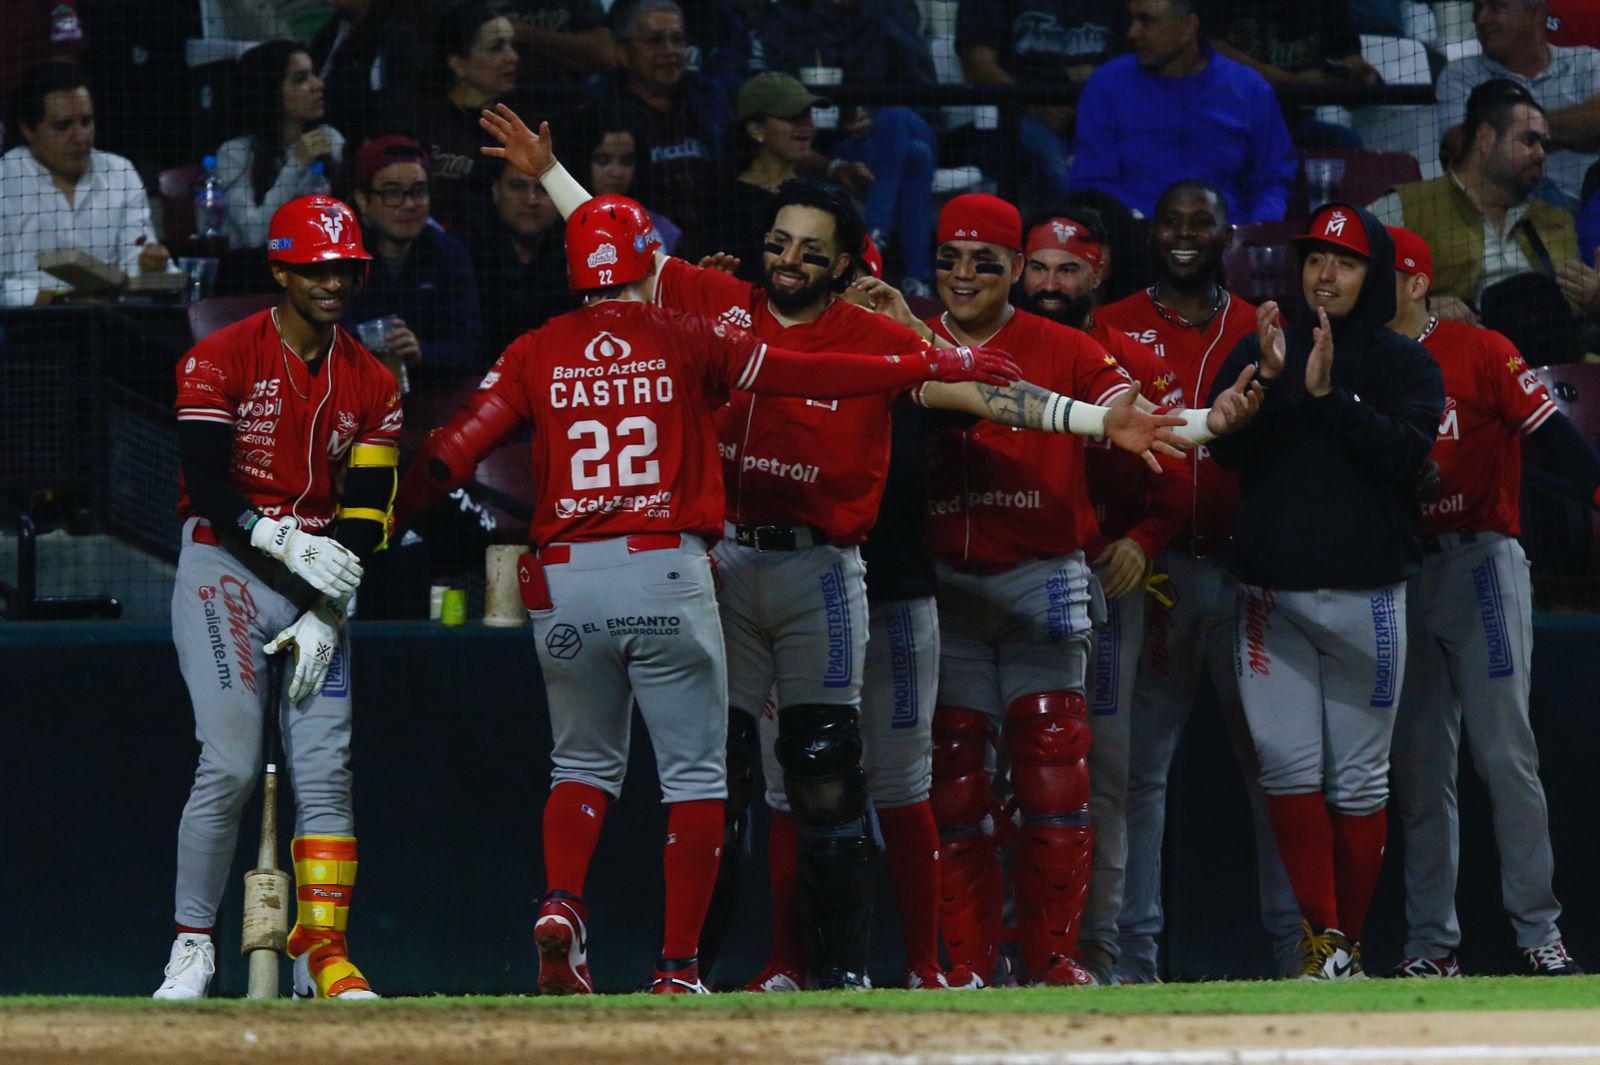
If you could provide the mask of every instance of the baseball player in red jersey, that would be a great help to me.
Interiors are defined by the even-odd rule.
[[[981,423],[971,427],[946,426],[934,434],[929,467],[929,540],[938,562],[941,664],[934,732],[933,806],[941,833],[941,913],[953,984],[980,985],[996,970],[999,872],[993,842],[984,827],[995,805],[986,763],[994,732],[1000,732],[1010,758],[1012,791],[1023,821],[1013,879],[1026,977],[1037,983],[1082,984],[1093,979],[1073,958],[1091,867],[1087,708],[1083,693],[1089,641],[1090,572],[1082,552],[1099,534],[1084,486],[1082,444],[1074,440],[1019,433],[1004,425]],[[1015,207],[991,195],[963,195],[944,206],[938,226],[937,281],[945,313],[923,324],[948,343],[983,336],[1013,352],[1035,384],[1097,404],[1129,393],[1133,383],[1110,355],[1086,335],[1011,306],[1009,292],[1022,273],[1022,226]],[[1226,429],[1221,411],[1187,412],[1190,428]],[[1243,373],[1235,389],[1249,387],[1249,373]]]
[[[1394,227],[1398,311],[1390,328],[1421,341],[1441,368],[1447,400],[1431,454],[1438,478],[1422,498],[1423,570],[1409,581],[1408,616],[1411,626],[1405,682],[1391,752],[1394,800],[1404,833],[1408,935],[1397,976],[1458,976],[1460,932],[1454,905],[1459,837],[1455,783],[1463,724],[1478,772],[1489,788],[1505,906],[1532,974],[1565,975],[1582,972],[1566,950],[1556,923],[1562,909],[1552,892],[1553,857],[1535,739],[1529,720],[1532,597],[1527,559],[1517,540],[1522,438],[1535,439],[1584,495],[1595,499],[1600,479],[1600,454],[1564,416],[1510,341],[1497,332],[1436,318],[1426,308],[1432,273],[1431,250],[1417,233]]]
[[[274,278],[285,291],[278,305],[215,333],[193,347],[177,366],[177,413],[184,485],[182,542],[172,605],[174,643],[193,704],[201,756],[179,829],[176,899],[177,936],[157,999],[203,998],[216,967],[211,934],[236,845],[239,816],[260,772],[264,713],[278,714],[297,803],[294,855],[299,919],[289,937],[296,997],[374,998],[367,981],[348,958],[344,933],[357,865],[350,782],[351,697],[346,615],[366,558],[382,543],[393,492],[401,413],[396,381],[375,357],[337,326],[346,306],[362,289],[369,259],[354,214],[338,200],[312,195],[279,208],[269,226],[268,256]],[[267,707],[266,655],[292,650],[297,660],[284,705]]]
[[[1161,595],[1146,605],[1145,639],[1131,701],[1129,784],[1126,811],[1128,847],[1117,976],[1121,982],[1148,982],[1158,978],[1157,942],[1162,931],[1161,860],[1168,778],[1173,757],[1198,692],[1209,676],[1249,789],[1255,831],[1258,883],[1264,924],[1274,939],[1280,975],[1292,971],[1299,961],[1300,914],[1273,839],[1233,669],[1236,583],[1220,557],[1231,540],[1239,474],[1216,463],[1203,445],[1188,457],[1191,509],[1175,541],[1154,557],[1155,570],[1166,576]],[[1204,182],[1185,180],[1168,187],[1157,202],[1149,243],[1157,281],[1148,289],[1094,311],[1097,325],[1120,331],[1154,353],[1178,375],[1178,384],[1190,400],[1206,395],[1224,359],[1240,339],[1256,331],[1256,308],[1228,292],[1218,281],[1222,255],[1233,239],[1223,196]]]
[[[1095,575],[1094,625],[1087,692],[1092,741],[1089,758],[1091,824],[1094,830],[1094,864],[1080,935],[1079,961],[1100,984],[1112,983],[1119,953],[1117,926],[1122,907],[1127,848],[1125,817],[1129,757],[1130,699],[1144,633],[1144,595],[1150,560],[1176,535],[1190,514],[1192,484],[1182,460],[1164,460],[1162,473],[1154,474],[1134,457],[1093,440],[1085,442],[1086,485],[1101,535],[1087,548]],[[1022,284],[1028,310],[1091,336],[1145,387],[1145,395],[1162,408],[1183,407],[1185,397],[1176,372],[1150,349],[1105,324],[1096,314],[1097,292],[1109,270],[1107,236],[1097,211],[1082,207],[1042,214],[1026,227]]]
[[[864,986],[871,869],[858,708],[868,625],[860,543],[875,520],[887,472],[892,394],[842,402],[761,398],[739,391],[718,415],[728,496],[726,537],[715,549],[729,665],[731,818],[721,898],[731,895],[748,795],[754,791],[756,710],[776,686],[778,727],[765,746],[769,802],[778,812],[774,832],[774,958],[751,986],[769,990],[800,985],[809,960],[813,986]],[[770,208],[761,287],[661,255],[654,290],[655,302],[755,332],[761,338],[806,350],[889,351],[920,343],[918,336],[886,319],[834,298],[860,245],[860,222],[848,200],[829,186],[800,181],[781,187]],[[915,393],[920,403],[1062,432],[1071,403],[1049,392],[1022,384],[1002,391],[932,385]],[[516,164],[540,178],[566,213],[588,197],[552,157],[546,130],[535,136],[508,110],[483,120]],[[929,877],[937,846],[926,807],[891,819],[891,855],[922,855]],[[908,985],[942,987],[931,913],[906,925],[927,934],[908,936]],[[1143,451],[1165,422],[1121,409],[1103,414],[1116,438]],[[809,944],[796,943],[782,863],[793,840],[796,886]]]
[[[467,479],[478,461],[522,425],[533,424],[533,465],[537,494],[529,535],[536,551],[522,563],[525,601],[534,622],[555,740],[553,784],[543,819],[548,890],[535,925],[543,993],[589,993],[584,879],[608,803],[620,790],[627,759],[630,706],[637,700],[655,749],[664,801],[670,809],[665,857],[666,926],[651,988],[656,993],[704,993],[698,970],[698,938],[717,872],[724,829],[727,670],[707,547],[723,532],[724,500],[712,415],[733,389],[834,399],[902,389],[934,379],[1002,382],[1018,376],[1008,359],[979,350],[913,350],[881,357],[797,352],[768,346],[752,333],[648,305],[657,285],[656,243],[644,208],[622,197],[604,197],[579,206],[566,226],[569,284],[586,305],[516,340],[495,364],[466,410],[430,439],[401,486],[396,527]]]

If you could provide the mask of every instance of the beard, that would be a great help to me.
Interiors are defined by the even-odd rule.
[[[763,275],[763,286],[771,304],[781,313],[791,315],[814,305],[824,298],[831,289],[833,280],[829,275],[824,274],[809,282],[798,289],[791,290],[779,289],[773,283],[775,268],[768,268]]]
[[[1043,291],[1025,296],[1027,308],[1031,312],[1074,329],[1081,329],[1093,308],[1094,304],[1093,296],[1086,293],[1075,297],[1065,298],[1060,294]],[[1041,297],[1052,297],[1060,302],[1043,303]]]

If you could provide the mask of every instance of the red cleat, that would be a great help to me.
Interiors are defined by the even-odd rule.
[[[546,898],[541,906],[534,931],[540,962],[538,989],[541,995],[593,994],[593,988],[587,964],[587,933],[584,906],[580,900],[557,897]]]

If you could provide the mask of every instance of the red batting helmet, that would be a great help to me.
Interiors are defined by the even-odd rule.
[[[646,211],[636,201],[618,195],[607,195],[589,200],[579,207],[568,220],[566,234],[569,289],[578,292],[630,283],[645,277],[650,271],[655,250],[661,246]]]
[[[313,195],[291,200],[276,211],[270,222],[267,246],[269,260],[295,264],[306,264],[348,260],[370,261],[373,257],[364,249],[360,228],[354,214],[346,204],[329,196]]]

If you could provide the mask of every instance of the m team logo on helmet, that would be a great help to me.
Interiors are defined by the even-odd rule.
[[[605,359],[627,359],[631,354],[631,346],[627,341],[608,332],[602,331],[587,344],[584,350],[584,356],[588,361],[595,362]]]
[[[618,254],[615,245],[609,242],[600,244],[594,251],[589,254],[586,261],[588,267],[592,269],[597,267],[616,264],[618,260]]]

